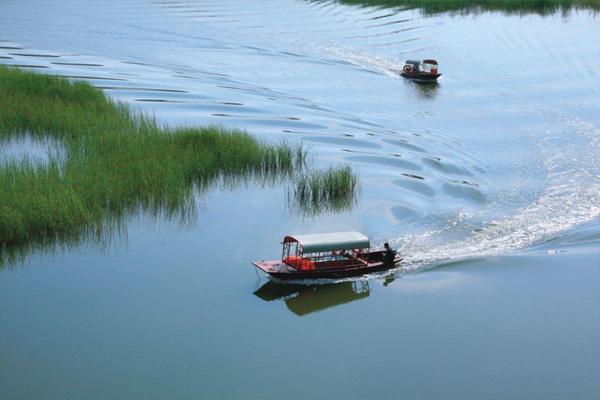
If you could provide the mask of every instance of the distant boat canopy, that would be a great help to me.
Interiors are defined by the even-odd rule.
[[[414,67],[418,67],[421,62],[422,61],[412,60],[407,60],[405,63],[405,64],[410,65]]]

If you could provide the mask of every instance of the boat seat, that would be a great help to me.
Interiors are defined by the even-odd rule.
[[[315,264],[312,260],[308,259],[304,259],[298,256],[287,256],[283,261],[288,264],[300,270],[314,270],[315,268]]]

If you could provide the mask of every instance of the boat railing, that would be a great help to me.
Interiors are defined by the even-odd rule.
[[[362,255],[369,252],[363,248],[350,251],[332,251],[324,252],[304,253],[298,252],[297,255],[288,256],[283,259],[285,263],[295,268],[302,270],[328,269],[335,268],[340,268],[358,266],[367,264]]]

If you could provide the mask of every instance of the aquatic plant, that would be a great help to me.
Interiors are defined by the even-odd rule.
[[[297,208],[306,215],[313,215],[325,210],[338,212],[345,211],[351,208],[355,203],[358,184],[358,178],[349,165],[337,168],[332,168],[322,171],[314,171],[303,174],[298,178],[293,194],[293,202]]]
[[[448,12],[469,13],[487,11],[499,11],[514,14],[535,13],[543,15],[555,13],[559,11],[566,11],[572,9],[585,9],[600,10],[600,0],[336,0],[344,4],[366,6],[374,6],[396,8],[417,8],[428,14]]]
[[[266,143],[241,130],[228,130],[213,126],[198,128],[175,128],[159,124],[155,119],[109,99],[103,92],[88,83],[0,66],[0,143],[26,134],[35,137],[51,137],[65,146],[62,156],[50,155],[47,163],[41,165],[27,160],[0,162],[0,265],[3,258],[19,257],[34,248],[74,243],[86,236],[108,241],[112,233],[122,228],[126,217],[140,212],[159,217],[177,218],[185,222],[195,217],[195,195],[215,186],[232,187],[249,180],[270,183],[297,182],[302,185],[306,154],[300,145]],[[338,200],[342,192],[354,189],[338,176],[348,174],[348,167],[319,172],[318,192],[321,198]]]

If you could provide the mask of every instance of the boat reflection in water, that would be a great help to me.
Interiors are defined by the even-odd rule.
[[[358,281],[319,285],[286,284],[273,281],[269,281],[253,293],[264,301],[283,300],[290,311],[299,316],[303,316],[310,313],[317,312],[346,303],[365,298],[369,296],[369,283],[366,281]]]
[[[432,82],[425,84],[416,84],[413,82],[407,82],[407,84],[411,84],[412,88],[413,88],[416,95],[420,98],[424,100],[433,100],[436,98],[440,84],[437,82]]]

